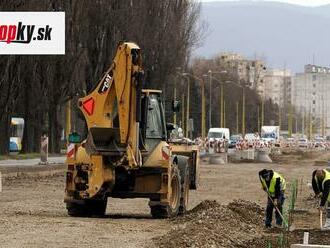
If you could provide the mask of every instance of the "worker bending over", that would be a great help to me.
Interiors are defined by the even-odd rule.
[[[312,184],[314,192],[316,197],[320,197],[321,199],[320,203],[319,208],[320,211],[324,211],[326,203],[327,203],[327,215],[325,224],[323,228],[326,229],[330,229],[330,193],[329,195],[330,187],[330,173],[328,170],[324,169],[318,169],[313,172],[312,177]]]
[[[272,170],[262,169],[264,170],[259,171],[259,178],[261,182],[262,188],[268,194],[266,211],[265,228],[272,228],[272,219],[274,207],[276,208],[275,213],[276,224],[278,227],[282,227],[282,208],[285,198],[284,194],[286,187],[286,183],[284,178],[278,173]]]

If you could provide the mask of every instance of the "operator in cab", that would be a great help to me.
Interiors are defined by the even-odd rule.
[[[267,194],[267,204],[266,211],[265,228],[272,228],[272,220],[274,208],[275,208],[275,212],[276,226],[278,227],[282,227],[283,218],[282,211],[283,204],[285,199],[285,195],[284,195],[286,187],[286,182],[283,176],[276,172],[272,170],[262,169],[264,170],[259,171],[259,177],[261,184],[262,188]]]
[[[315,196],[320,198],[320,202],[319,209],[321,211],[327,210],[327,215],[325,225],[324,223],[323,229],[330,230],[330,174],[329,170],[325,169],[318,169],[313,172],[312,177],[312,185]],[[326,207],[327,204],[327,209]]]

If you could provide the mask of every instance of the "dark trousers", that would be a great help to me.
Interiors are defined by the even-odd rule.
[[[266,210],[266,216],[265,223],[266,227],[271,227],[273,212],[274,210],[275,209],[275,213],[276,224],[278,225],[282,225],[282,219],[280,215],[277,210],[274,207],[274,206],[271,200],[268,198]],[[283,204],[285,199],[284,194],[281,194],[278,199],[278,205],[277,207],[281,213],[282,215],[282,210]],[[274,202],[275,199],[276,198],[272,198]]]

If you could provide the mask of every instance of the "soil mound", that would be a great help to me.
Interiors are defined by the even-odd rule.
[[[159,247],[224,247],[231,248],[242,247],[251,240],[255,240],[262,237],[263,223],[263,210],[256,204],[248,201],[236,200],[228,205],[221,205],[215,201],[203,201],[193,209],[183,216],[174,220],[177,225],[164,236],[155,238],[154,241]]]

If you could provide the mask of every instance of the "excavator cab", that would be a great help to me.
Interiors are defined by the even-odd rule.
[[[140,128],[141,135],[141,139],[143,143],[142,150],[143,148],[147,151],[152,151],[161,141],[165,141],[167,136],[167,132],[166,127],[164,105],[163,107],[161,96],[161,91],[153,90],[143,90],[141,100],[141,107],[142,111],[141,116],[141,124]]]

